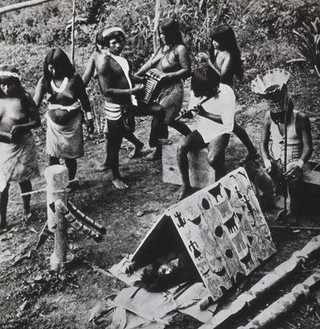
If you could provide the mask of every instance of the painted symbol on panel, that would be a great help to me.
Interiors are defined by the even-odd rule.
[[[231,199],[231,190],[230,190],[226,188],[224,188],[225,191],[227,195],[229,200]]]
[[[221,183],[218,184],[218,185],[214,187],[210,190],[209,191],[209,192],[215,199],[217,203],[219,202],[218,197],[223,198],[221,187]]]
[[[246,196],[242,196],[244,197],[244,201],[247,207],[249,212],[254,219],[257,219],[255,218],[254,209],[251,204],[249,199],[246,198]],[[251,226],[255,226],[255,222],[254,225]]]
[[[203,208],[206,210],[209,210],[210,209],[210,205],[209,201],[205,198],[202,199],[202,203],[201,203]]]
[[[194,253],[194,257],[199,260],[203,258],[202,254],[201,253],[197,248],[198,246],[196,242],[190,241],[189,250],[193,252]]]
[[[201,216],[200,215],[192,220],[189,219],[187,219],[195,225],[199,225],[201,222]]]
[[[236,217],[234,213],[228,220],[224,222],[224,224],[228,230],[228,231],[230,234],[235,233],[239,229],[235,221]]]
[[[202,275],[206,278],[209,276],[210,271],[209,267],[208,269],[204,271],[204,270],[201,269],[200,271]]]
[[[249,246],[248,247],[248,251],[246,255],[241,260],[240,258],[241,263],[243,263],[246,267],[248,269],[250,268],[250,264],[254,264],[251,254],[251,252]]]
[[[226,274],[226,268],[223,266],[222,265],[222,257],[218,257],[217,260],[218,260],[218,264],[220,264],[221,266],[220,268],[214,271],[214,275],[215,274],[220,277],[224,277]]]
[[[176,212],[174,215],[178,220],[179,223],[178,224],[179,229],[180,227],[184,227],[186,224],[186,220],[183,218],[182,217],[180,212]]]

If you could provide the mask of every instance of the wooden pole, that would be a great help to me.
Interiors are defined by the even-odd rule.
[[[27,1],[11,5],[10,5],[0,8],[0,14],[3,14],[7,12],[18,10],[23,8],[30,7],[38,5],[52,1],[55,1],[53,0],[30,0],[32,1]]]
[[[67,240],[67,222],[61,211],[57,211],[53,208],[56,201],[60,200],[66,204],[67,200],[66,187],[69,185],[68,170],[65,166],[59,165],[54,165],[45,169],[44,173],[47,184],[47,207],[48,227],[49,231],[54,232],[55,240],[54,250],[50,258],[51,270],[58,271],[63,268],[66,261],[67,251],[68,247]]]
[[[153,32],[153,49],[155,53],[158,47],[158,29],[160,17],[160,8],[161,4],[160,0],[156,0],[155,9],[154,27]]]
[[[299,251],[294,252],[289,259],[279,265],[265,276],[247,291],[238,296],[235,300],[228,305],[213,316],[206,324],[202,325],[199,329],[213,329],[223,325],[228,320],[234,320],[237,315],[249,311],[250,307],[269,292],[270,293],[280,282],[284,282],[297,269],[305,262],[319,252],[320,248],[320,234],[319,236],[314,237]]]
[[[71,60],[73,65],[75,65],[75,58],[74,60],[75,52],[75,40],[74,42],[75,36],[75,20],[76,0],[73,0],[73,4],[72,19],[72,23],[71,40],[72,45],[71,48]]]
[[[281,315],[290,311],[301,299],[309,296],[312,288],[319,284],[320,278],[320,274],[319,270],[307,278],[304,282],[297,285],[287,294],[280,298],[269,306],[253,319],[245,326],[242,326],[237,329],[258,329],[265,328],[266,326],[270,327],[270,324],[276,320]]]

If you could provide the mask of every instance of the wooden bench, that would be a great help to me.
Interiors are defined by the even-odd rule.
[[[209,165],[207,161],[207,156],[208,152],[206,148],[196,152],[191,152],[188,154],[189,164],[189,174],[191,186],[197,188],[203,188],[215,182],[215,172]],[[178,146],[181,142],[183,137],[181,136],[175,136],[169,139],[171,139],[173,143],[170,145],[163,145],[162,152],[162,162],[163,178],[163,182],[172,184],[181,185],[182,181],[177,162],[177,154]]]

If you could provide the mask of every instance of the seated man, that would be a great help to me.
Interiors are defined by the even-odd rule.
[[[196,100],[192,100],[198,105],[192,109],[190,106],[194,102],[190,102],[189,108],[191,109],[181,113],[181,117],[192,117],[194,112],[199,115],[198,128],[184,138],[178,150],[178,164],[182,180],[182,185],[178,199],[180,200],[191,194],[192,189],[190,184],[188,156],[189,151],[196,151],[206,147],[208,148],[208,161],[210,165],[215,171],[216,180],[218,180],[226,174],[225,161],[225,150],[229,142],[230,134],[233,130],[235,109],[235,96],[232,88],[227,85],[220,83],[220,76],[212,68],[204,67],[196,70],[193,74],[191,80],[191,88],[195,96]]]
[[[284,219],[288,220],[289,224],[295,224],[297,220],[297,213],[299,201],[301,194],[302,169],[309,159],[313,151],[310,121],[306,114],[295,110],[292,102],[287,96],[287,84],[281,85],[274,85],[269,87],[264,96],[268,101],[270,108],[265,115],[263,125],[261,150],[265,168],[274,181],[278,190],[282,187],[288,187],[282,193],[288,194],[289,198],[288,211],[285,207],[286,214]]]

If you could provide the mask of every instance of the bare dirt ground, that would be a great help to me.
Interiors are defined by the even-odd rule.
[[[163,183],[161,161],[149,162],[143,158],[129,159],[128,154],[132,146],[125,140],[121,148],[120,168],[125,180],[131,187],[125,191],[116,190],[111,183],[111,173],[96,173],[92,170],[102,161],[104,154],[104,144],[93,140],[87,140],[85,146],[85,157],[79,160],[78,178],[81,186],[76,192],[69,195],[69,199],[83,212],[107,228],[107,234],[100,244],[78,231],[70,231],[70,253],[74,258],[64,276],[58,277],[50,271],[49,258],[53,248],[52,237],[37,251],[29,253],[36,245],[39,233],[46,220],[46,196],[43,192],[32,196],[33,217],[28,224],[22,221],[22,207],[17,186],[12,184],[10,195],[8,223],[13,225],[9,232],[0,235],[0,328],[8,329],[39,328],[56,328],[73,329],[106,328],[105,324],[96,326],[89,322],[90,310],[107,295],[117,292],[124,287],[123,283],[113,277],[106,274],[106,270],[122,259],[122,255],[133,252],[164,210],[175,202],[174,193],[178,190],[178,186]],[[272,236],[279,252],[251,275],[240,289],[245,290],[269,271],[291,256],[292,252],[300,249],[314,236],[320,233],[309,229],[296,232],[271,228]],[[312,124],[314,142],[316,151],[313,158],[318,158],[319,130],[319,81],[309,71],[302,75],[298,72],[293,72],[294,83],[292,96],[297,108],[309,114]],[[302,302],[271,328],[301,328],[312,329],[320,326],[320,303],[316,291],[309,298]],[[238,122],[244,126],[256,145],[259,146],[261,121],[266,109],[265,104],[252,97],[247,93],[239,91],[238,96],[241,110],[238,114]],[[308,187],[303,222],[304,226],[320,227],[316,210],[319,194],[318,187]],[[308,276],[319,267],[319,260],[315,259],[306,263],[302,269],[282,285],[273,296],[284,293]],[[227,151],[227,165],[230,170],[235,169],[245,154],[245,149],[233,136]],[[196,328],[200,326],[199,322],[190,317],[178,314],[169,328]],[[136,134],[146,145],[150,123],[150,118],[138,118]],[[39,134],[38,139],[39,155],[42,172],[46,166],[43,135]],[[40,177],[34,184],[34,190],[45,187],[44,178]],[[274,211],[265,214],[269,224],[275,226]],[[248,322],[255,314],[244,314],[239,324]]]

